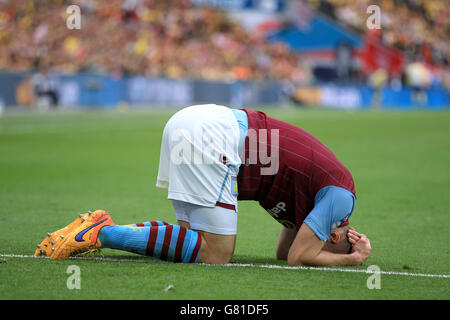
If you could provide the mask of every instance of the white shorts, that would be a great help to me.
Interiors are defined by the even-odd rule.
[[[193,106],[182,109],[173,115],[165,126],[162,139],[158,174],[156,187],[168,188],[168,199],[181,201],[206,207],[211,207],[219,206],[237,211],[237,177],[241,160],[239,156],[239,144],[240,132],[238,123],[231,109],[218,105],[211,104]]]
[[[176,200],[172,200],[172,204],[176,214],[177,220],[188,222],[191,229],[205,231],[211,233],[223,235],[236,235],[237,231],[237,213],[233,210],[232,210],[217,206],[211,208],[183,202]]]

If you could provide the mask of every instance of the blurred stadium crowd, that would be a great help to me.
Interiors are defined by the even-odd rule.
[[[392,45],[404,51],[411,59],[423,57],[428,64],[448,64],[448,58],[450,34],[450,9],[447,1],[439,1],[411,0],[404,1],[386,0],[381,1],[363,0],[356,1],[340,0],[329,0],[332,5],[330,9],[324,9],[324,13],[339,20],[345,25],[356,30],[361,33],[368,32],[372,32],[388,45]],[[379,2],[382,13],[382,30],[368,30],[366,26],[367,15],[366,8],[371,5]]]
[[[415,73],[415,69],[425,69],[445,87],[450,88],[449,58],[450,46],[450,9],[449,2],[445,0],[430,1],[424,0],[360,0],[356,1],[340,0],[331,0],[325,1],[309,0],[318,10],[331,18],[335,19],[348,28],[366,36],[366,38],[373,38],[386,45],[400,50],[403,57],[400,62],[398,73],[404,73],[410,71]],[[365,10],[374,3],[381,8],[381,29],[367,29],[366,22],[368,15]]]
[[[311,72],[295,52],[290,51],[286,44],[267,41],[262,33],[251,33],[229,17],[225,11],[213,7],[195,6],[188,0],[112,0],[108,1],[78,0],[69,1],[61,0],[0,0],[0,70],[14,71],[41,70],[51,70],[64,73],[74,73],[85,70],[107,73],[117,77],[136,74],[174,78],[198,78],[214,80],[260,80],[264,79],[283,80],[296,84],[307,83],[311,78]],[[402,52],[405,58],[400,63],[400,72],[404,73],[410,64],[420,63],[420,67],[429,70],[445,87],[450,88],[450,75],[448,62],[450,26],[450,10],[445,1],[409,0],[304,0],[305,4],[324,15],[365,37],[371,37]],[[65,27],[66,9],[69,4],[79,4],[82,14],[82,28],[76,32]],[[367,15],[366,8],[371,4],[380,5],[382,12],[381,30],[369,30],[366,26]]]
[[[151,76],[165,76],[173,78],[196,77],[207,79],[295,79],[300,77],[301,71],[295,58],[283,44],[266,42],[262,38],[252,37],[238,24],[230,20],[224,12],[210,7],[193,7],[189,1],[146,0],[140,1],[100,1],[84,0],[71,2],[80,6],[82,14],[82,28],[77,32],[68,29],[60,22],[66,19],[65,9],[68,5],[67,1],[57,0],[34,1],[20,0],[2,2],[0,21],[0,69],[25,70],[35,67],[50,67],[59,71],[71,73],[86,70],[112,73],[117,75],[126,74],[141,74]]]

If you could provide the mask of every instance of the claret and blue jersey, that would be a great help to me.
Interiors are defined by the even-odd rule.
[[[243,164],[240,168],[238,178],[239,200],[256,200],[274,218],[287,228],[298,229],[305,222],[321,240],[326,241],[332,229],[346,223],[353,211],[355,202],[355,188],[353,179],[350,172],[323,143],[309,133],[300,128],[268,116],[264,112],[242,109],[247,116],[248,124],[248,130],[267,133],[267,142],[258,140],[252,144],[247,136],[245,146]],[[271,150],[272,144],[276,142],[278,150],[278,171],[271,175],[261,174],[261,168],[265,167],[259,160],[256,164],[248,161],[251,152],[250,147],[256,145],[258,149],[265,143],[264,150]],[[277,130],[278,141],[271,141],[270,131]]]

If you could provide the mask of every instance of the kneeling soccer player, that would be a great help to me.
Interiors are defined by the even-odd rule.
[[[359,265],[369,257],[371,250],[370,243],[366,236],[348,227],[348,220],[353,211],[355,203],[354,181],[350,173],[326,146],[310,134],[299,128],[267,116],[263,112],[243,109],[239,110],[216,105],[200,105],[182,109],[172,116],[165,127],[162,140],[157,186],[168,189],[168,197],[172,202],[179,225],[156,221],[123,226],[115,225],[108,213],[101,210],[82,215],[70,225],[51,234],[42,242],[36,253],[47,255],[54,259],[63,259],[75,254],[95,248],[110,248],[133,252],[175,262],[196,262],[222,264],[230,262],[235,248],[237,225],[237,200],[255,200],[274,218],[282,224],[276,254],[279,259],[286,259],[290,265]]]

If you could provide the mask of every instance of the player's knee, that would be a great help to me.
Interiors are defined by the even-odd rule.
[[[213,254],[209,254],[211,255],[205,255],[201,258],[199,258],[198,262],[202,263],[211,264],[226,264],[230,262],[231,261],[231,257],[223,255]]]
[[[232,258],[233,254],[232,250],[221,249],[223,250],[205,250],[204,255],[202,255],[202,259],[201,259],[203,263],[214,264],[226,264],[230,262]]]
[[[224,255],[216,255],[209,256],[206,263],[211,264],[225,264],[230,263],[232,256]]]
[[[233,256],[234,250],[234,245],[227,243],[223,243],[215,241],[210,241],[212,240],[204,237],[202,239],[202,245],[198,261],[202,263],[213,264],[226,264],[230,262]]]

